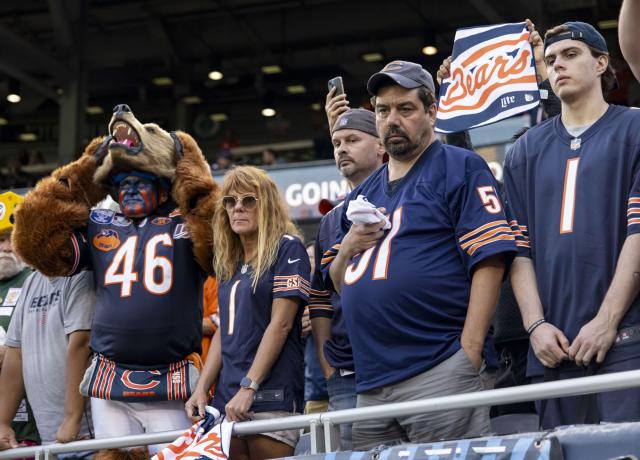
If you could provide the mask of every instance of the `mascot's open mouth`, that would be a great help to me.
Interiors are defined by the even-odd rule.
[[[142,147],[142,143],[138,134],[133,126],[123,120],[118,120],[113,123],[111,130],[111,134],[113,137],[110,147],[114,146],[116,144],[123,147],[128,153],[135,154],[141,151]]]

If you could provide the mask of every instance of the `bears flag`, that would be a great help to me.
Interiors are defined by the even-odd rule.
[[[435,130],[442,133],[458,132],[492,123],[529,110],[537,106],[540,98],[538,89],[532,48],[529,42],[529,31],[524,23],[506,24],[460,29],[456,31],[449,77],[441,82]]]
[[[206,410],[205,417],[193,426],[177,439],[166,447],[156,455],[152,457],[152,460],[181,460],[185,459],[194,460],[222,460],[228,458],[233,425],[233,422],[226,421],[219,411],[207,405]]]

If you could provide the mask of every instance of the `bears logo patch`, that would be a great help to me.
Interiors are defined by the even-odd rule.
[[[120,240],[118,234],[115,230],[109,229],[102,229],[93,239],[93,245],[99,250],[106,252],[110,251],[117,248],[120,244]]]
[[[107,209],[95,209],[91,211],[90,220],[96,223],[101,224],[108,224],[112,222],[115,212],[111,210]]]
[[[157,225],[167,225],[171,223],[172,221],[172,219],[168,217],[158,217],[152,220],[152,224]]]

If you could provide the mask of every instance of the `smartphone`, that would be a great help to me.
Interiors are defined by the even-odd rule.
[[[331,91],[331,89],[335,87],[336,89],[334,96],[338,96],[339,95],[344,94],[344,90],[343,81],[341,76],[340,76],[333,78],[328,81],[328,90]]]

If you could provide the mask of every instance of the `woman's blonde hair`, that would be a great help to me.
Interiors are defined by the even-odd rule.
[[[230,170],[225,174],[220,195],[221,199],[216,206],[213,222],[213,235],[214,257],[213,263],[216,276],[219,280],[228,281],[233,277],[239,262],[243,261],[243,250],[239,235],[232,230],[228,214],[222,203],[222,197],[229,195],[255,194],[258,198],[256,206],[258,226],[257,235],[257,250],[254,256],[246,262],[253,266],[252,285],[254,293],[259,279],[271,266],[275,262],[281,238],[285,234],[300,236],[299,232],[288,216],[287,206],[281,197],[276,185],[265,171],[251,166],[241,166]]]

